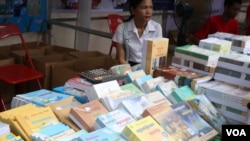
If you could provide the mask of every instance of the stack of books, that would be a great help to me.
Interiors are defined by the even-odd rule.
[[[245,87],[250,88],[250,56],[247,55],[234,52],[231,53],[226,55],[221,56],[219,59],[219,61],[217,67],[215,71],[214,79],[220,81],[237,85],[241,87]]]
[[[239,87],[239,86],[219,81],[210,81],[206,83],[203,83],[198,86],[197,93],[199,95],[203,94],[207,96],[207,97],[213,104],[217,109],[218,111],[222,113],[222,114],[230,124],[250,124],[249,116],[248,115],[249,113],[248,104],[250,101],[250,89]]]

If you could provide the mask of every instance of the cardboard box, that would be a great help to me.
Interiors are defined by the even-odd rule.
[[[70,48],[60,46],[52,45],[47,45],[49,46],[44,46],[46,55],[55,54],[68,54],[70,52],[78,52],[78,50]]]
[[[41,72],[44,73],[44,77],[42,83],[43,81],[43,88],[52,90],[51,83],[51,69],[52,65],[61,62],[71,62],[77,59],[69,55],[65,54],[56,54],[54,55],[50,55],[39,57],[37,57],[33,58],[33,62],[36,69]]]
[[[70,52],[69,54],[79,59],[82,59],[92,57],[109,56],[106,54],[104,54],[100,52],[96,51],[80,51],[78,52]]]
[[[114,59],[110,56],[101,56],[99,57],[95,57],[83,59],[80,59],[76,61],[72,62],[63,62],[55,64],[52,65],[52,87],[56,87],[64,85],[66,81],[78,75],[79,72],[85,71],[98,68],[103,68],[108,69],[113,66],[116,65],[118,65],[118,61]]]

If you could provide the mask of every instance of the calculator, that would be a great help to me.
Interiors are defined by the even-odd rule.
[[[88,80],[93,83],[100,83],[109,81],[114,80],[121,80],[125,79],[125,75],[119,75],[113,74],[111,70],[103,69],[104,68],[100,68],[96,69],[80,72],[79,75],[84,78]]]

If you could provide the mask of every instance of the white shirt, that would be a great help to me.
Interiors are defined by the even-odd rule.
[[[161,39],[162,35],[162,28],[160,24],[152,20],[148,21],[148,23],[141,37],[139,37],[136,26],[135,27],[134,21],[132,18],[130,21],[126,22],[127,26],[127,34],[129,41],[128,43],[129,47],[129,61],[137,62],[140,63],[142,59],[143,42],[145,38],[160,37]],[[113,36],[112,40],[118,43],[123,44],[124,44],[124,37],[123,39],[124,33],[123,34],[124,27],[124,23],[123,23],[118,26],[114,35]]]

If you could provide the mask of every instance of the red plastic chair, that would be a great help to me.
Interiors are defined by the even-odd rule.
[[[0,40],[3,39],[14,36],[19,36],[25,52],[25,56],[28,63],[29,64],[14,64],[2,66],[0,68],[0,81],[4,82],[4,83],[12,85],[16,85],[24,83],[29,81],[36,80],[37,82],[38,88],[40,89],[42,88],[40,80],[40,79],[45,75],[40,72],[36,70],[35,69],[30,55],[28,49],[21,32],[17,25],[10,23],[3,23],[5,24],[0,24]],[[0,104],[4,107],[2,108],[6,109],[3,101],[1,97],[0,100],[1,103]]]
[[[107,19],[109,27],[110,33],[114,34],[118,25],[123,22],[125,18],[124,17],[124,16],[117,14],[109,14],[107,17]],[[116,47],[116,43],[112,41],[109,52],[110,57],[112,52],[113,47]],[[116,57],[117,59],[117,56]]]

